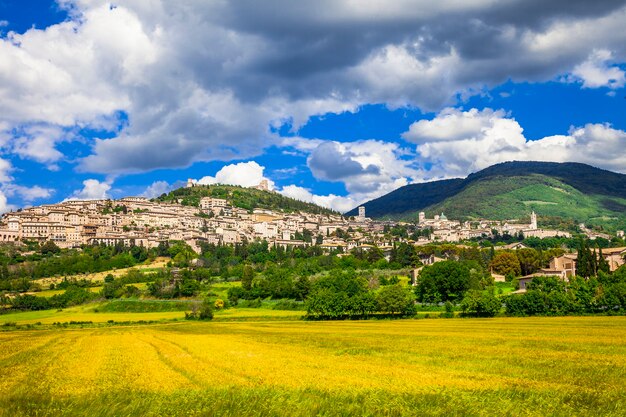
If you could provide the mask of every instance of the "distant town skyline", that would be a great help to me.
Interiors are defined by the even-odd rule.
[[[0,212],[70,199],[154,197],[193,180],[204,185],[219,182],[253,187],[266,179],[270,187],[283,194],[343,212],[406,184],[465,175],[507,160],[573,161],[626,174],[626,9],[626,1],[511,1],[425,2],[277,1],[199,2],[67,0],[0,0]]]

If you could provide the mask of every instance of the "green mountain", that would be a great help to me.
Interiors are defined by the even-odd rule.
[[[620,227],[626,223],[626,175],[616,173],[577,163],[520,162],[507,162],[492,166],[462,179],[455,179],[408,185],[379,198],[364,204],[368,216],[375,218],[388,218],[410,220],[416,219],[418,212],[424,211],[428,217],[443,211],[449,218],[465,220],[484,218],[499,220],[527,218],[532,209],[541,217],[554,219],[558,218],[598,225]],[[356,215],[355,208],[345,215]]]
[[[340,214],[329,209],[287,197],[275,192],[228,185],[217,184],[215,185],[202,185],[180,188],[158,197],[154,200],[164,202],[175,202],[180,201],[181,205],[198,206],[202,197],[210,197],[226,199],[231,204],[235,207],[251,210],[256,208],[267,209],[286,212],[304,212],[318,214]]]

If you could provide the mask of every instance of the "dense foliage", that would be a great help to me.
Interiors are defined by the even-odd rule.
[[[309,203],[304,202],[284,196],[278,193],[237,186],[225,185],[198,185],[190,188],[181,188],[174,190],[167,194],[163,194],[156,199],[157,201],[170,202],[180,201],[181,204],[191,206],[199,206],[201,197],[209,197],[226,199],[235,207],[251,210],[255,208],[268,209],[289,212],[296,212],[296,211],[321,214],[338,214],[331,210]]]
[[[442,261],[425,267],[421,272],[414,290],[419,302],[436,303],[449,301],[454,302],[460,301],[463,297],[466,291],[473,289],[479,289],[489,282],[489,279],[478,263],[474,261],[465,261],[461,262],[453,261]]]
[[[320,278],[315,282],[311,293],[307,299],[307,313],[309,317],[319,319],[362,318],[367,317],[375,313],[380,313],[405,316],[415,314],[415,308],[414,297],[408,287],[398,284],[384,286],[377,292],[369,289],[367,280],[360,276],[352,269],[346,270],[335,270],[326,276]]]
[[[97,295],[84,288],[75,286],[71,286],[65,290],[64,294],[55,295],[49,298],[39,297],[32,295],[17,295],[5,301],[13,310],[41,310],[65,308],[71,306],[78,305],[97,298]]]
[[[610,275],[600,271],[597,277],[593,277],[586,279],[582,277],[573,277],[568,282],[555,277],[538,277],[534,278],[525,294],[515,294],[505,298],[506,314],[516,316],[549,315],[555,316],[573,314],[616,314],[626,312],[626,266],[622,266]]]
[[[34,256],[24,259],[15,256],[11,257],[4,256],[3,262],[0,266],[0,289],[11,290],[18,289],[21,279],[35,279],[43,277],[47,277],[99,272],[130,267],[147,260],[150,255],[150,251],[143,247],[134,245],[127,247],[123,245],[107,246],[103,245],[85,246],[79,250],[54,251],[49,244],[44,244],[37,252],[41,257]]]

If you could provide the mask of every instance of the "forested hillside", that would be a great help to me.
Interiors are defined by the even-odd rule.
[[[415,219],[419,211],[425,211],[428,217],[442,211],[451,218],[460,219],[485,218],[502,220],[521,218],[533,210],[543,217],[557,217],[582,222],[601,223],[611,221],[618,227],[624,221],[623,217],[626,210],[626,175],[616,173],[577,163],[508,162],[493,166],[470,175],[465,179],[455,179],[408,185],[379,198],[364,204],[368,216],[375,218]],[[357,210],[352,210],[346,215],[353,215]]]
[[[238,186],[224,185],[200,185],[188,188],[181,188],[174,190],[167,194],[163,194],[155,199],[158,201],[174,202],[180,200],[181,204],[192,206],[198,206],[202,197],[209,197],[220,198],[228,200],[233,206],[249,210],[256,208],[268,209],[289,212],[305,212],[319,214],[338,214],[332,210],[284,196],[276,192],[259,190],[252,188],[246,188]]]

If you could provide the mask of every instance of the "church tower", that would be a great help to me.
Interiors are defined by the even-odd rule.
[[[538,228],[537,223],[537,216],[535,212],[533,210],[531,214],[531,219],[530,228],[531,230],[535,230]]]

